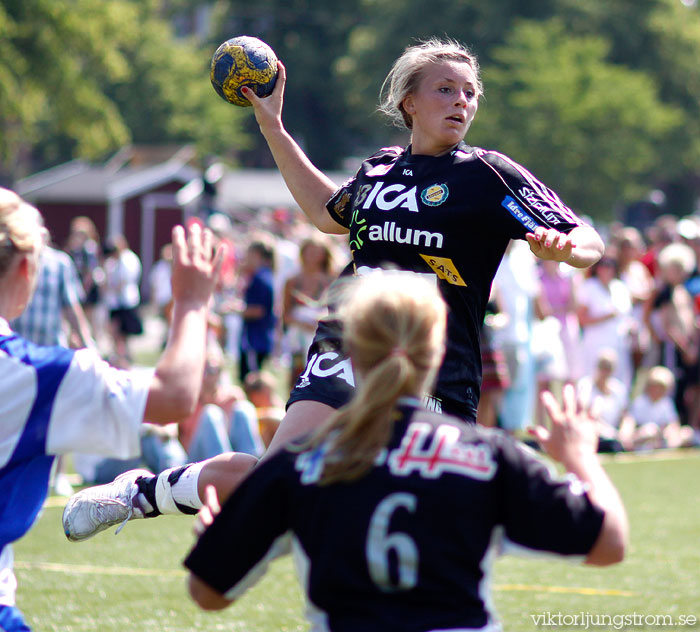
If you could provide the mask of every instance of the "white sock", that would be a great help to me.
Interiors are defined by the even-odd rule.
[[[174,471],[180,470],[181,467],[171,468],[160,473],[156,482],[156,502],[161,513],[166,514],[180,514],[184,513],[176,506],[179,504],[197,510],[201,508],[203,504],[200,499],[197,489],[199,476],[205,462],[200,462],[187,465],[174,485],[167,480]]]

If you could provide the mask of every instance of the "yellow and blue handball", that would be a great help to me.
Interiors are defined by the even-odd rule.
[[[212,58],[210,74],[211,82],[215,90],[223,99],[232,104],[244,107],[252,106],[250,102],[240,91],[244,86],[249,88],[259,97],[265,97],[271,95],[276,82],[278,71],[277,57],[272,49],[264,42],[257,38],[249,36],[239,36],[226,41],[219,46]]]

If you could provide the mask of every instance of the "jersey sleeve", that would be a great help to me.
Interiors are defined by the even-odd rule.
[[[494,151],[477,150],[479,158],[495,178],[497,202],[515,221],[511,223],[513,232],[510,237],[524,239],[526,234],[532,232],[538,227],[553,228],[560,232],[567,233],[579,226],[586,225],[570,208],[563,203],[557,194],[546,186],[525,168],[506,156]]]
[[[353,205],[353,201],[357,176],[355,175],[344,182],[341,186],[332,196],[326,205],[327,210],[334,221],[346,228],[349,228],[351,223],[351,212]]]
[[[196,576],[212,588],[230,600],[235,599],[256,583],[264,574],[270,561],[289,552],[290,504],[289,481],[296,477],[289,453],[282,452],[256,467],[224,504],[220,513],[199,539],[183,563]]]
[[[344,227],[349,229],[352,222],[352,210],[354,206],[354,200],[357,193],[357,181],[359,176],[365,172],[371,173],[373,169],[388,169],[389,165],[395,161],[402,151],[401,147],[392,146],[381,149],[364,161],[354,176],[345,181],[341,186],[331,197],[325,206],[333,220]]]
[[[505,529],[506,543],[506,552],[532,551],[567,556],[584,556],[588,554],[596,541],[602,526],[604,512],[592,504],[581,482],[572,475],[557,477],[549,466],[524,445],[508,439],[501,444],[499,474],[502,487],[502,523]]]
[[[106,363],[93,351],[85,349],[75,352],[70,365],[58,389],[51,413],[47,436],[47,454],[61,454],[73,451],[122,458],[131,458],[140,454],[140,441],[139,434],[153,373],[153,370],[120,370]]]

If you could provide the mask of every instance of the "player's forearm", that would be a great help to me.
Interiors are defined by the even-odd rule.
[[[297,203],[314,225],[325,233],[340,234],[347,232],[345,228],[335,222],[329,215],[325,207],[326,203],[338,188],[332,180],[316,168],[294,140],[282,126],[274,129],[261,129],[279,169],[289,190]]]
[[[157,364],[154,377],[155,387],[149,395],[146,411],[146,419],[156,423],[167,423],[181,419],[192,414],[199,398],[206,354],[206,339],[208,307],[198,302],[194,303],[175,302],[172,314],[172,322],[166,348]]]
[[[197,603],[199,607],[205,610],[220,610],[229,606],[234,601],[227,599],[196,576],[190,572],[188,579],[188,589],[191,597]]]
[[[605,246],[603,241],[599,234],[592,228],[588,226],[579,226],[571,231],[570,236],[572,242],[575,246],[570,257],[566,262],[569,265],[576,268],[587,268],[599,261],[603,254]]]
[[[618,492],[602,466],[596,455],[592,454],[587,456],[571,460],[564,464],[568,472],[575,474],[580,480],[588,486],[588,496],[592,503],[604,511],[605,515],[602,527],[597,540],[586,559],[586,563],[596,565],[608,565],[622,561],[627,543],[629,527],[625,509]]]

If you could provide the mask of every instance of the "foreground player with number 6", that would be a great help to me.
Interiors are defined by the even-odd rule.
[[[190,569],[189,590],[196,602],[204,609],[224,608],[260,577],[270,559],[292,550],[309,603],[308,613],[315,632],[404,632],[498,630],[495,614],[488,609],[488,580],[491,557],[510,543],[518,547],[580,558],[593,565],[608,565],[622,560],[627,537],[627,520],[620,497],[597,459],[595,422],[577,410],[572,387],[564,392],[563,410],[549,392],[544,401],[552,420],[551,431],[539,427],[535,433],[546,451],[574,476],[559,478],[527,448],[505,435],[423,409],[419,398],[433,378],[443,354],[446,316],[445,304],[433,286],[402,273],[375,272],[351,284],[343,308],[344,339],[359,381],[353,400],[308,438],[292,444],[257,467],[219,510],[214,496],[200,514],[200,539],[184,563]]]

